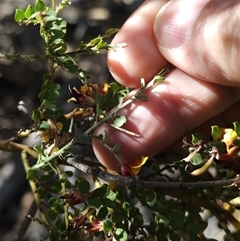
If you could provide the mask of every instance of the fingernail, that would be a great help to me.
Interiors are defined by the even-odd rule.
[[[186,1],[182,0],[180,1],[171,1],[162,8],[159,12],[155,20],[154,26],[154,30],[156,38],[158,43],[161,47],[170,48],[176,48],[181,46],[185,44],[188,39],[195,22],[195,20],[198,16],[200,11],[204,4],[198,2],[202,1]]]

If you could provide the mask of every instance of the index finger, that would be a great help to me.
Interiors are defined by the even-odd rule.
[[[108,56],[108,63],[109,69],[115,79],[121,84],[128,87],[135,88],[140,86],[140,79],[143,78],[148,82],[151,78],[161,70],[169,65],[158,49],[153,31],[153,25],[156,15],[161,7],[169,1],[166,0],[151,0],[146,2],[135,11],[122,27],[113,40],[113,44],[127,43],[127,47],[121,48],[116,48],[116,50],[110,50]]]

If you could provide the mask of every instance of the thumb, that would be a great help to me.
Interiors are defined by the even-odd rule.
[[[171,1],[161,9],[155,19],[154,28],[155,35],[159,50],[166,59],[178,68],[195,77],[219,84],[231,86],[239,86],[240,78],[240,19],[239,15],[240,1],[236,0],[227,1],[223,0],[183,0],[179,1]]]

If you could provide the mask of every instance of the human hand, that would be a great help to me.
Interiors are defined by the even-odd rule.
[[[226,1],[222,0],[177,0],[173,1],[161,0],[151,0],[145,2],[127,21],[113,40],[113,44],[127,43],[128,47],[109,52],[108,59],[109,69],[117,81],[123,85],[133,88],[140,87],[140,78],[144,77],[147,82],[163,68],[167,67],[170,63],[176,66],[167,76],[164,82],[144,92],[149,101],[136,101],[120,112],[128,118],[124,128],[140,135],[140,137],[135,137],[119,131],[106,124],[101,125],[96,131],[96,135],[108,132],[110,146],[120,142],[121,147],[119,153],[121,157],[128,164],[133,163],[142,156],[152,156],[169,146],[188,132],[201,125],[199,130],[204,129],[209,132],[210,124],[221,124],[228,125],[239,119],[240,81],[240,27],[239,14],[240,4],[239,0]],[[121,170],[113,154],[100,144],[97,140],[93,140],[94,152],[101,163],[108,168],[114,170]]]

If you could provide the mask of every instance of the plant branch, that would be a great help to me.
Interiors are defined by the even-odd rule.
[[[81,163],[73,157],[66,158],[67,163],[73,166],[79,170],[87,174],[104,180],[109,182],[113,182],[118,185],[122,186],[133,187],[141,187],[153,189],[157,192],[159,192],[164,195],[168,195],[177,199],[192,203],[196,206],[200,206],[209,210],[224,213],[231,218],[235,218],[231,210],[227,210],[223,208],[214,200],[210,200],[195,194],[189,192],[189,188],[203,188],[220,186],[224,187],[225,186],[231,185],[235,182],[237,177],[229,179],[221,180],[210,181],[196,182],[166,182],[148,181],[144,181],[138,178],[134,177],[128,177],[117,175],[111,174],[104,171],[98,166],[90,166],[85,163]]]
[[[146,90],[153,86],[160,78],[160,80],[164,79],[164,75],[169,72],[172,68],[172,66],[168,67],[169,68],[164,69],[157,75],[146,85],[141,87],[136,94],[129,99],[123,103],[112,109],[104,118],[99,121],[95,123],[87,130],[80,136],[74,139],[73,139],[59,150],[54,152],[51,156],[47,157],[44,161],[38,163],[33,166],[32,169],[37,169],[45,165],[48,165],[48,162],[52,160],[58,156],[64,154],[65,151],[69,148],[75,143],[81,139],[90,135],[97,127],[111,119],[123,108],[137,100],[137,97],[143,93]]]
[[[0,140],[0,150],[10,152],[20,152],[24,151],[30,155],[35,158],[38,158],[38,154],[37,152],[26,145],[18,143],[8,140],[6,141],[7,140]]]
[[[211,181],[191,182],[164,182],[150,181],[146,181],[142,180],[137,177],[129,177],[111,174],[104,171],[99,167],[97,166],[90,166],[85,163],[82,163],[79,161],[74,157],[68,157],[66,160],[67,163],[71,165],[89,175],[91,175],[102,179],[106,181],[110,181],[114,182],[119,185],[123,186],[127,186],[131,187],[134,186],[150,188],[159,188],[164,189],[179,188],[177,189],[186,188],[201,188],[221,186],[227,186],[233,184],[236,180],[237,177],[235,178],[220,180]]]
[[[45,213],[42,211],[41,206],[41,200],[39,196],[37,191],[37,187],[34,181],[30,180],[29,181],[29,182],[32,192],[34,196],[35,201],[40,212],[40,215],[43,222],[46,226],[48,223],[48,222],[46,218]],[[29,171],[30,167],[27,159],[27,155],[25,151],[22,151],[21,156],[22,160],[26,173]]]
[[[24,59],[29,61],[33,61],[40,58],[45,58],[46,60],[47,56],[48,55],[42,55],[38,54],[32,55],[24,55],[17,53],[19,54],[14,54],[8,55],[10,54],[4,54],[0,53],[0,58],[2,58],[10,60],[15,60]]]

